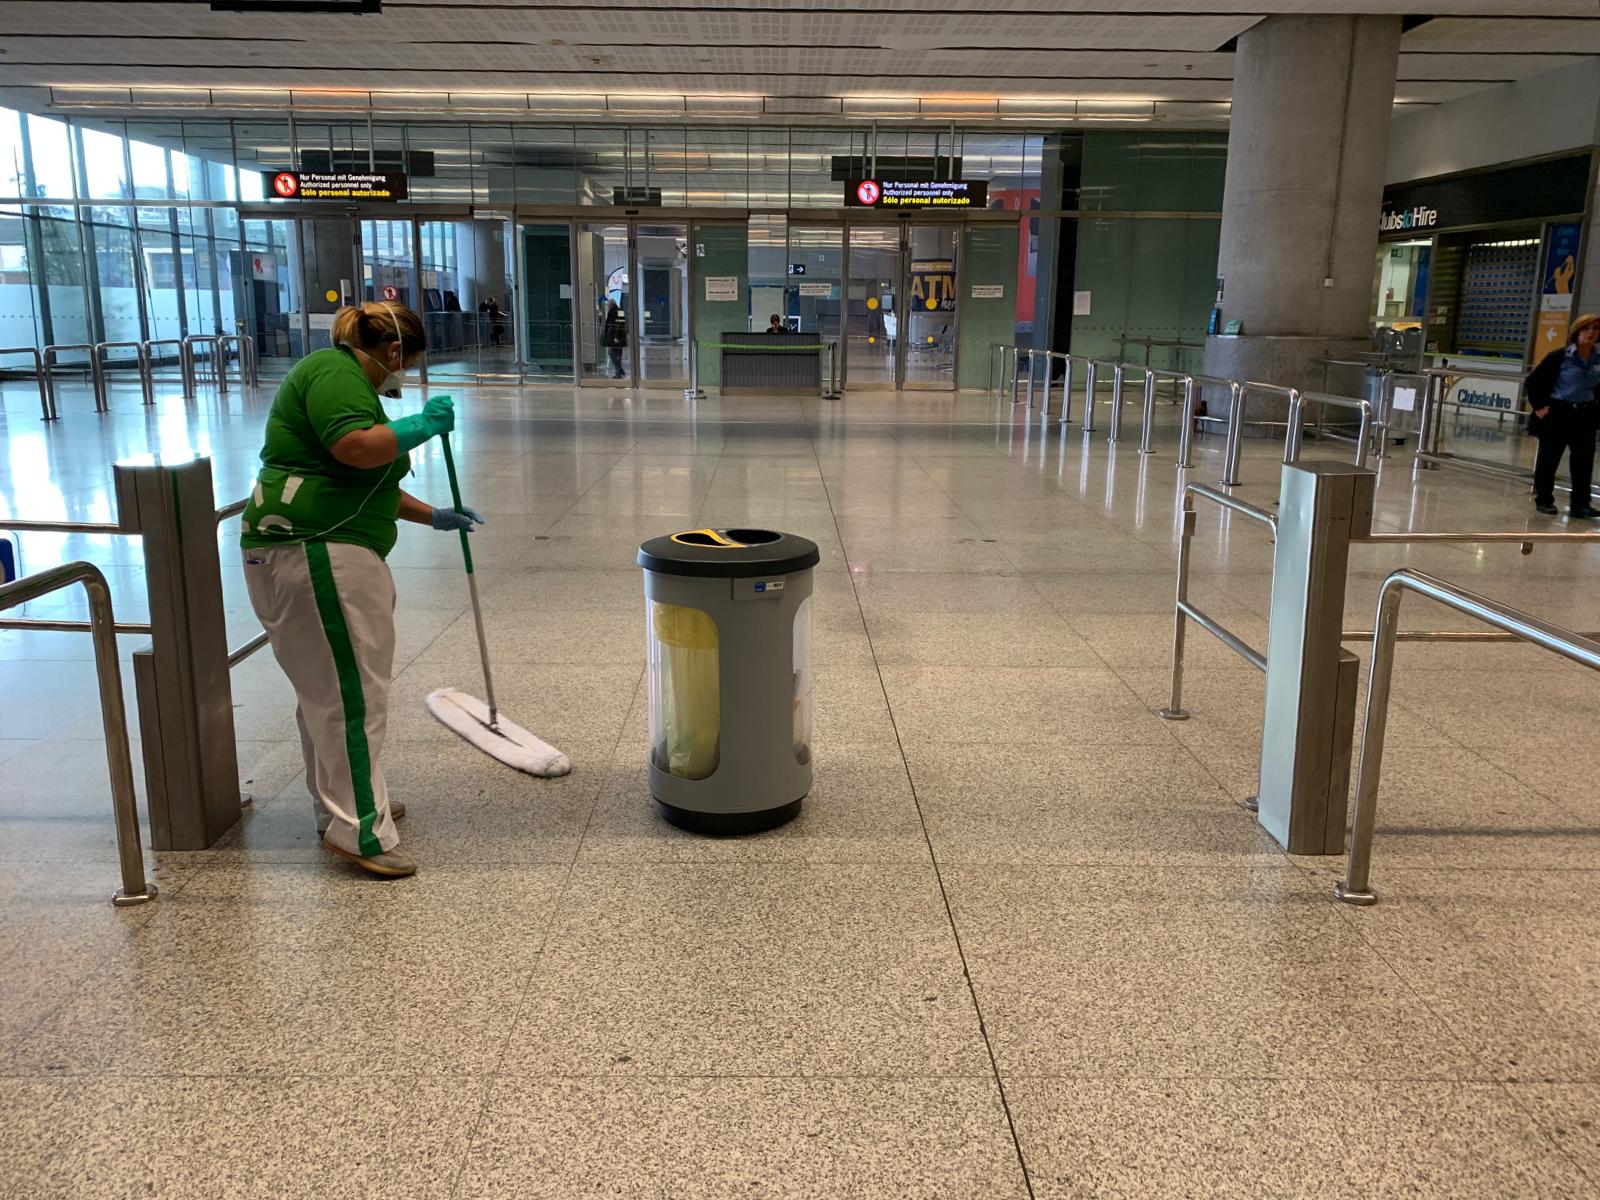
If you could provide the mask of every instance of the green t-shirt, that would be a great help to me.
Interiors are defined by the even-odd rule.
[[[385,558],[397,541],[400,480],[410,471],[410,457],[404,453],[385,467],[360,469],[341,464],[328,449],[347,433],[390,422],[375,390],[349,349],[331,348],[315,352],[294,365],[279,387],[269,412],[258,478],[243,516],[242,547],[256,548],[318,540],[364,545]]]

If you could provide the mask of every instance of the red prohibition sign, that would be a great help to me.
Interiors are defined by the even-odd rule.
[[[386,301],[395,301],[398,297],[398,290],[396,286],[392,285],[386,285],[383,289],[383,296]]]
[[[291,198],[296,195],[299,189],[299,183],[296,175],[289,172],[283,172],[276,175],[273,180],[273,189],[279,197]]]
[[[881,189],[876,182],[869,180],[861,183],[858,187],[857,192],[858,200],[865,205],[874,205],[881,196]]]

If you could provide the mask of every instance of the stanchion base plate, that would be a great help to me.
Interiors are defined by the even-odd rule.
[[[1378,895],[1370,889],[1358,891],[1348,889],[1345,883],[1342,879],[1334,885],[1334,894],[1337,899],[1350,905],[1364,907],[1375,905],[1378,901]]]
[[[122,907],[132,907],[141,905],[156,899],[158,894],[158,887],[153,884],[147,884],[145,893],[139,894],[132,894],[121,888],[117,889],[112,898],[113,906]]]
[[[1158,716],[1167,721],[1185,721],[1190,719],[1191,715],[1188,710],[1178,709],[1173,709],[1169,707],[1164,707],[1155,711]]]
[[[1248,812],[1255,813],[1259,812],[1259,797],[1256,795],[1250,795],[1239,801],[1240,807]]]

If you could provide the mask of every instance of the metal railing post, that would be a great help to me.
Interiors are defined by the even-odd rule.
[[[1182,422],[1180,432],[1177,467],[1185,469],[1192,468],[1192,448],[1196,422],[1196,407],[1197,399],[1196,382],[1194,376],[1185,373],[1183,380]]]
[[[1036,363],[1037,351],[1031,348],[1028,355],[1029,367],[1025,392],[1025,401],[1028,411],[1032,411],[1034,404],[1034,395],[1036,376]]]
[[[180,341],[180,366],[182,377],[182,388],[184,400],[192,400],[196,398],[198,388],[193,346],[190,340],[186,337]]]
[[[1191,715],[1182,705],[1182,689],[1186,631],[1185,609],[1187,605],[1191,542],[1195,529],[1196,517],[1190,493],[1186,490],[1183,497],[1182,522],[1178,555],[1169,703],[1156,714],[1167,721],[1186,721]]]
[[[1302,441],[1303,403],[1303,394],[1296,390],[1291,390],[1288,400],[1287,423],[1284,453],[1282,461],[1287,464],[1298,462]]]
[[[1337,854],[1343,849],[1359,660],[1341,646],[1350,543],[1370,534],[1376,475],[1369,470],[1340,462],[1317,461],[1282,466],[1268,636],[1266,700],[1262,728],[1258,821],[1286,851],[1296,854]]]
[[[699,354],[699,339],[691,339],[689,346],[690,372],[689,387],[684,390],[683,397],[686,402],[692,402],[705,398],[706,394],[699,384],[698,370]]]
[[[101,413],[109,411],[105,390],[104,375],[100,368],[94,344],[90,343],[49,345],[44,348],[41,359],[45,367],[49,402],[52,412],[59,414],[59,402],[55,387],[54,368],[57,364],[54,358],[56,354],[72,351],[84,351],[88,359],[87,368],[94,395],[95,411]]]
[[[1114,444],[1121,440],[1123,383],[1124,379],[1124,364],[1118,362],[1113,365],[1113,378],[1111,404],[1111,414],[1108,429],[1108,443]]]
[[[1058,424],[1064,426],[1070,422],[1072,393],[1073,365],[1076,360],[1072,354],[1062,354],[1065,364],[1061,398],[1061,411]]]
[[[1048,417],[1050,407],[1052,376],[1053,378],[1053,362],[1057,356],[1054,352],[1044,351],[1045,368],[1040,408],[1040,416],[1042,420]]]
[[[1146,455],[1153,454],[1153,428],[1155,420],[1157,375],[1146,366],[1145,371],[1142,398],[1142,426],[1140,444],[1140,453]]]
[[[1010,402],[1013,407],[1019,403],[1020,379],[1020,367],[1021,347],[1014,347],[1011,356],[1011,370],[1009,380],[1009,386]]]
[[[1370,886],[1370,867],[1391,686],[1400,602],[1405,591],[1414,591],[1520,639],[1528,641],[1593,670],[1600,670],[1600,642],[1410,568],[1393,571],[1380,587],[1374,629],[1363,724],[1363,734],[1345,876],[1334,886],[1335,897],[1354,906],[1371,906],[1379,899]]]
[[[101,571],[88,562],[69,562],[0,586],[0,611],[79,582],[87,594],[122,886],[113,894],[113,903],[119,907],[140,905],[156,898],[159,890],[146,879],[139,829],[133,773],[116,638],[116,625],[110,590]]]
[[[1095,417],[1097,381],[1097,373],[1096,360],[1088,357],[1085,361],[1085,404],[1082,428],[1085,434],[1095,432]]]
[[[38,348],[33,346],[0,349],[0,356],[19,354],[27,354],[33,359],[35,382],[38,390],[43,421],[59,420],[59,415],[54,409],[52,392],[47,383],[43,358]]]
[[[180,462],[132,460],[113,466],[119,521],[125,530],[142,534],[153,642],[133,654],[152,841],[155,849],[204,849],[214,844],[237,820],[240,811],[236,749],[211,464],[203,457]]]
[[[1240,483],[1239,470],[1242,453],[1242,441],[1246,399],[1248,386],[1230,380],[1230,408],[1225,445],[1222,483],[1233,487]]]

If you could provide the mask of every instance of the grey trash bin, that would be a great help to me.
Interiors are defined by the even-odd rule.
[[[820,558],[816,544],[796,535],[756,529],[705,529],[658,537],[642,544],[636,561],[644,570],[648,654],[650,787],[665,818],[684,829],[713,834],[749,833],[778,826],[797,814],[812,781],[812,573]]]

